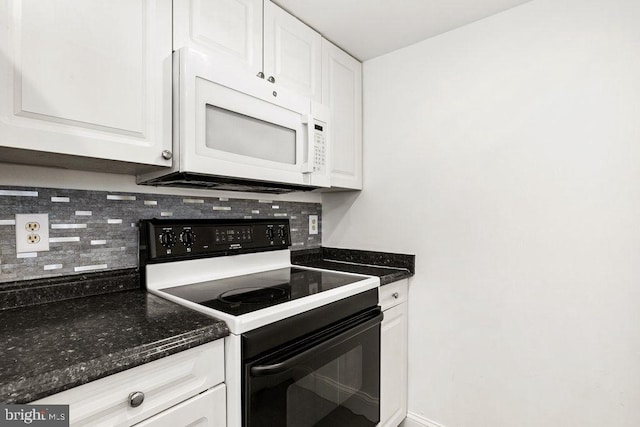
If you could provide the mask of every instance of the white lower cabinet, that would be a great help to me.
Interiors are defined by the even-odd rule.
[[[164,411],[136,425],[138,427],[168,427],[187,426],[210,427],[221,427],[226,425],[226,393],[225,385],[222,384],[214,388]]]
[[[195,425],[223,427],[226,425],[226,391],[224,383],[224,340],[220,339],[92,382],[59,393],[34,402],[34,404],[70,404],[70,426],[129,426],[145,421],[140,425],[149,426],[172,426]]]
[[[408,280],[404,279],[395,283],[382,286],[380,291],[381,301],[384,317],[381,328],[381,392],[380,427],[397,427],[404,419],[407,413],[407,388],[408,372],[407,368],[408,352],[408,312],[407,308]]]

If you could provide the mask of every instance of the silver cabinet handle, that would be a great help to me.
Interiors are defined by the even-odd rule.
[[[264,79],[265,76],[263,72],[261,71],[257,73],[257,77],[262,78],[260,79]]]
[[[143,403],[145,396],[143,392],[137,391],[139,392],[133,392],[129,395],[128,400],[129,398],[129,405],[132,407],[137,407],[139,406]]]
[[[394,292],[392,295],[392,296],[394,299],[398,299],[399,298],[399,294],[398,292]]]
[[[271,83],[275,83],[275,78],[273,76],[269,76],[267,80],[267,81]]]
[[[163,150],[161,154],[164,159],[169,160],[172,158],[172,152],[169,150]]]

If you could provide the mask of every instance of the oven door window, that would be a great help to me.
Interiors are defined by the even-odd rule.
[[[300,427],[323,426],[375,426],[379,421],[379,369],[380,327],[378,323],[354,334],[353,330],[333,337],[320,343],[301,342],[286,355],[267,356],[245,366],[245,398],[248,403],[245,408],[245,426],[274,426]]]
[[[331,420],[333,425],[344,425],[338,421],[344,418],[350,420],[356,414],[366,414],[368,407],[375,403],[375,399],[362,390],[364,372],[360,369],[363,354],[362,346],[357,346],[341,356],[294,382],[287,387],[286,402],[287,400],[286,421],[286,426],[314,426],[325,420]],[[353,425],[350,421],[349,425]]]

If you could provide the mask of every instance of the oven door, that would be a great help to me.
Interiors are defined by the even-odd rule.
[[[380,371],[380,324],[383,315],[377,307],[340,322],[277,350],[263,355],[244,365],[244,426],[286,426],[290,427],[323,426],[376,426],[379,421]]]
[[[177,53],[176,90],[174,105],[176,119],[176,137],[179,142],[179,162],[181,171],[261,181],[280,182],[289,184],[322,186],[315,177],[319,174],[314,166],[317,122],[321,120],[319,111],[317,119],[312,115],[310,100],[269,84],[256,77],[214,62],[212,58],[191,49],[183,48]]]

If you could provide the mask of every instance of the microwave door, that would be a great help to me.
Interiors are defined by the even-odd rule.
[[[268,120],[226,109],[217,105],[203,104],[205,126],[198,129],[199,135],[196,141],[197,158],[205,167],[219,175],[266,181],[286,182],[293,184],[311,184],[307,174],[302,173],[303,150],[306,144],[305,137],[306,131],[298,116],[294,115],[282,121]]]
[[[307,120],[310,110],[310,102],[302,97],[282,91],[274,102],[273,89],[257,79],[239,75],[237,70],[229,70],[206,63],[206,56],[181,51],[179,109],[180,169],[187,172],[261,181],[277,182],[312,186],[310,174],[302,172],[308,140]]]

